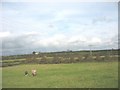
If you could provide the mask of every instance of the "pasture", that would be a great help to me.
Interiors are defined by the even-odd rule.
[[[23,64],[16,66],[6,67],[2,68],[2,79],[3,79],[2,83],[2,87],[5,88],[118,88],[118,62],[82,62],[80,63],[61,64]],[[36,68],[37,72],[37,76],[33,77],[31,74],[31,70]],[[25,71],[28,70],[29,74],[29,76],[24,76],[24,71]]]

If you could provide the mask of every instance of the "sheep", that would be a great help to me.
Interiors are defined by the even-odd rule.
[[[35,76],[36,76],[36,70],[34,68],[32,71],[32,75]]]
[[[25,71],[25,76],[28,76],[28,71]]]

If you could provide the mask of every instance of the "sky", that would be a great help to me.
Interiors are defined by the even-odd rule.
[[[93,50],[114,49],[118,48],[118,3],[116,2],[76,2],[72,0],[72,2],[63,2],[65,1],[59,2],[52,2],[52,3],[45,1],[47,2],[11,2],[5,1],[1,3],[2,5],[0,14],[2,18],[0,18],[2,22],[0,22],[2,30],[0,30],[0,40],[2,40],[2,47],[0,51],[3,55],[26,54],[31,53],[34,51],[39,52],[49,52],[62,51],[71,50],[75,51],[82,50],[89,50],[90,48]]]

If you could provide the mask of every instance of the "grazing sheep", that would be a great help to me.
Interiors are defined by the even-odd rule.
[[[32,75],[35,76],[36,76],[36,70],[34,68],[32,71]]]
[[[25,71],[25,76],[28,76],[28,71]]]

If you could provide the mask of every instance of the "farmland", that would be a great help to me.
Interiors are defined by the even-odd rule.
[[[42,53],[36,54],[38,55],[33,54],[19,55],[3,56],[2,57],[2,61],[0,63],[2,63],[3,68],[4,67],[17,65],[24,64],[36,64],[34,63],[39,64],[59,64],[72,63],[87,62],[105,62],[114,61],[118,61],[118,50],[103,50],[99,51],[100,50],[96,51],[93,51],[91,56],[89,51],[74,51],[70,52],[72,51],[68,52],[56,52]]]
[[[117,88],[118,86],[118,51],[116,50],[111,51],[111,50],[105,50],[101,51],[93,51],[91,56],[89,51],[85,51],[65,52],[60,52],[40,53],[36,55],[37,54],[18,55],[6,56],[2,56],[2,62],[1,60],[2,66],[2,80],[3,78],[2,87],[5,88]],[[37,72],[37,76],[33,77],[31,74],[31,70],[36,68]],[[27,70],[29,73],[29,75],[28,76],[24,76],[24,72]]]
[[[3,88],[117,88],[118,86],[118,63],[116,62],[86,62],[88,63],[83,62],[82,63],[66,64],[38,64],[20,65],[11,67],[7,67],[3,68],[3,82],[2,84]],[[24,71],[28,69],[29,73],[34,67],[37,71],[37,75],[38,76],[34,77],[30,73],[29,76],[24,76]]]

